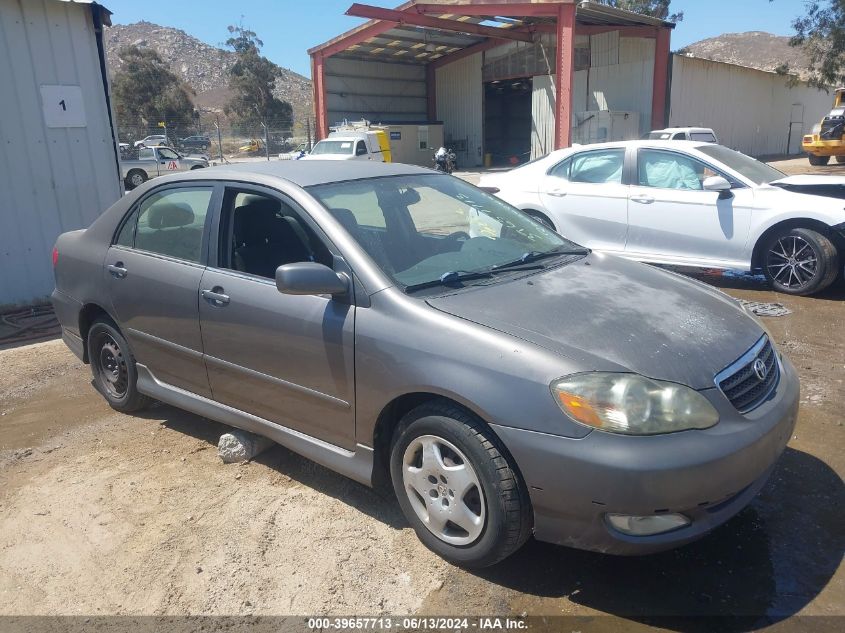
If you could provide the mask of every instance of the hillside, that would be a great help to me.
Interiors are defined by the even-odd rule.
[[[753,31],[741,33],[726,33],[717,37],[701,40],[683,48],[680,52],[695,57],[741,65],[768,71],[773,71],[784,63],[788,64],[790,73],[796,74],[803,79],[807,78],[808,61],[801,48],[789,47],[789,36],[777,36],[766,32]]]
[[[105,30],[105,43],[109,72],[113,75],[120,67],[121,63],[117,52],[124,45],[135,45],[153,48],[169,64],[172,71],[178,75],[196,91],[195,104],[219,113],[228,98],[227,72],[234,62],[234,53],[204,43],[181,30],[142,21],[133,24],[115,25]],[[288,69],[280,67],[280,77],[276,80],[274,94],[281,99],[290,103],[293,108],[296,129],[304,128],[306,117],[313,119],[313,109],[311,83],[309,79]],[[224,37],[226,28],[221,28]]]

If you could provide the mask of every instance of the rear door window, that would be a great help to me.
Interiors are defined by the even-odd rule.
[[[145,198],[130,214],[117,236],[115,244],[196,263],[201,262],[205,224],[213,192],[213,187],[188,187],[170,188],[156,192]]]

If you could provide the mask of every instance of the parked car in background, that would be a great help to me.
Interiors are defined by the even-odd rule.
[[[278,155],[280,160],[298,160],[310,153],[308,142],[303,142],[298,145],[292,150],[288,152],[283,152]]]
[[[180,139],[178,146],[182,149],[189,150],[207,151],[211,144],[209,137],[202,135],[195,135]]]
[[[131,158],[121,159],[121,176],[127,188],[131,189],[139,186],[151,178],[174,172],[186,171],[208,167],[210,163],[206,159],[197,157],[191,158],[186,157],[171,148],[162,146],[144,147],[138,149],[137,156]]]
[[[52,299],[67,345],[92,368],[95,388],[120,412],[138,411],[155,399],[267,437],[366,485],[391,482],[403,513],[425,545],[450,561],[467,566],[489,566],[516,551],[529,538],[614,554],[642,554],[670,548],[700,538],[745,507],[765,483],[794,430],[800,389],[796,372],[756,320],[729,296],[680,275],[599,253],[570,242],[499,199],[459,179],[420,167],[372,162],[271,161],[165,176],[125,196],[86,229],[60,235],[53,254],[56,284]]]
[[[485,175],[480,184],[568,238],[586,246],[644,262],[697,267],[761,271],[777,291],[805,296],[823,290],[838,277],[845,252],[845,211],[841,199],[820,196],[819,178],[787,177],[778,170],[738,152],[716,144],[687,141],[642,140],[581,146],[561,150],[512,171]]]
[[[147,147],[152,147],[162,145],[171,145],[171,144],[167,136],[163,135],[150,135],[134,143],[134,148]]]
[[[674,127],[661,130],[655,130],[650,132],[647,138],[653,140],[688,140],[700,142],[719,143],[715,133],[711,128],[693,127]]]

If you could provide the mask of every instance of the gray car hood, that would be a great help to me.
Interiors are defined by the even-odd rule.
[[[567,265],[517,279],[462,290],[449,295],[429,298],[427,303],[436,309],[526,340],[571,359],[583,366],[582,370],[631,371],[653,378],[677,382],[699,389],[714,387],[714,375],[737,359],[763,335],[764,331],[733,299],[698,282],[645,265],[610,256],[593,253],[587,257]]]

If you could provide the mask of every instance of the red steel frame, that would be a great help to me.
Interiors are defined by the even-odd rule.
[[[432,4],[407,2],[395,10],[355,4],[349,10],[357,14],[375,18],[357,29],[326,44],[309,50],[312,57],[312,79],[316,117],[316,135],[319,140],[328,136],[328,127],[324,64],[326,58],[383,33],[401,23],[489,35],[487,40],[427,63],[426,67],[427,115],[430,121],[436,120],[436,70],[453,62],[500,45],[507,40],[530,40],[534,32],[554,32],[557,38],[556,77],[555,148],[562,148],[571,145],[572,86],[574,75],[574,38],[576,33],[589,35],[618,30],[622,36],[655,38],[655,50],[651,122],[653,130],[665,126],[669,68],[670,29],[666,27],[636,26],[575,26],[576,5],[573,1],[496,3],[485,0],[470,0],[468,4]],[[429,16],[447,14],[451,12],[474,16],[501,16],[506,17],[535,16],[556,17],[556,24],[537,24],[529,30],[522,28],[503,33],[495,33],[497,29]]]

